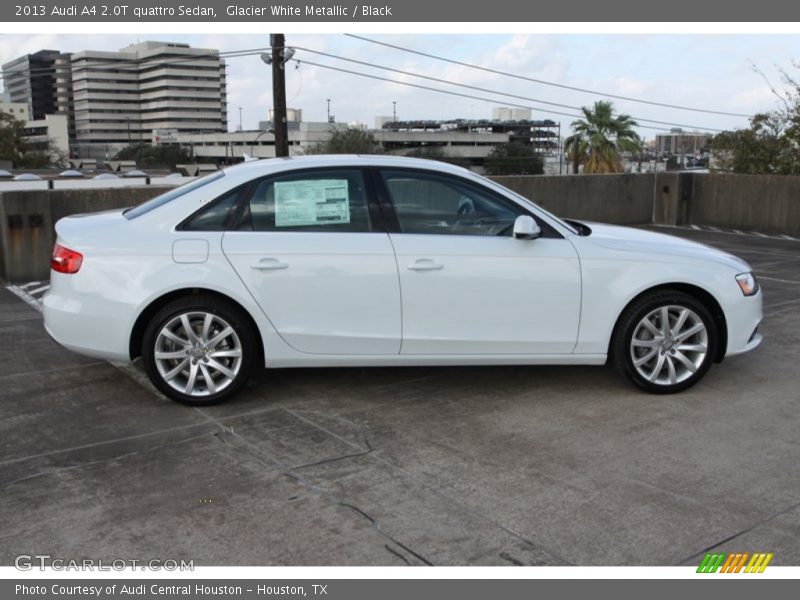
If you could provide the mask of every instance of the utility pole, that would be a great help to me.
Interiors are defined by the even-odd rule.
[[[271,34],[270,38],[272,53],[273,113],[275,137],[275,157],[289,157],[288,132],[286,102],[285,75],[285,58],[284,54],[285,38],[283,34]]]
[[[396,101],[394,101],[392,102],[393,106],[393,122],[395,122],[395,124],[397,120],[396,107]]]
[[[327,123],[331,124],[330,111],[330,103],[331,101],[328,97],[327,102]]]
[[[242,106],[240,106],[238,107],[239,111],[239,131],[241,131],[243,130],[242,121]]]

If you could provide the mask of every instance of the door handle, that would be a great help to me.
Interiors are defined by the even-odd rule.
[[[420,271],[430,271],[439,270],[443,269],[443,264],[438,263],[431,259],[419,259],[415,261],[408,264],[407,268],[411,270]]]
[[[262,271],[271,270],[276,270],[287,269],[289,265],[274,258],[264,258],[252,265],[253,269]]]

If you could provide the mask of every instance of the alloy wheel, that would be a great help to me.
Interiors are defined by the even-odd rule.
[[[650,311],[639,321],[634,330],[630,342],[630,355],[633,366],[641,377],[652,384],[667,386],[679,384],[689,379],[703,364],[708,354],[709,336],[707,328],[701,317],[692,309],[676,304],[662,306]]]
[[[154,352],[155,365],[162,379],[171,387],[180,393],[195,397],[209,396],[222,391],[232,383],[241,369],[243,354],[242,344],[234,328],[219,315],[203,311],[184,312],[173,317],[162,327],[156,338]]]

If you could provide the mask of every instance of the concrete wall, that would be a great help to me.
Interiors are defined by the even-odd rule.
[[[49,261],[55,239],[54,224],[67,215],[123,208],[139,204],[172,188],[148,186],[139,188],[50,191],[44,190],[5,192],[0,195],[0,278],[10,282],[45,280],[49,278]]]
[[[624,174],[619,175],[539,176],[500,176],[491,178],[495,181],[534,201],[541,206],[560,216],[594,221],[625,224],[646,223],[651,221],[653,212],[654,174]]]
[[[694,188],[688,213],[689,223],[763,232],[794,233],[800,232],[800,176],[774,176],[719,174],[700,175],[694,178]]]
[[[645,174],[556,176],[516,176],[494,177],[496,181],[531,199],[559,216],[621,224],[656,223],[674,225],[710,225],[745,230],[795,234],[800,233],[800,177],[673,173]],[[49,259],[54,239],[53,224],[68,214],[100,211],[136,205],[171,188],[148,186],[135,188],[19,191],[0,192],[0,278],[13,282],[41,280],[49,278]]]
[[[509,176],[492,178],[560,216],[620,224],[651,223],[673,225],[710,225],[750,231],[795,234],[800,233],[800,177],[667,172],[655,174],[592,175],[564,176]]]

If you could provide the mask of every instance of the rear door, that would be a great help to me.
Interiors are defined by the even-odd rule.
[[[297,351],[315,354],[358,355],[398,355],[400,344],[400,295],[397,270],[393,249],[363,171],[359,168],[307,169],[266,178],[253,185],[234,230],[227,231],[223,238],[223,251],[282,338]]]

